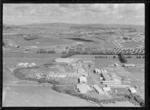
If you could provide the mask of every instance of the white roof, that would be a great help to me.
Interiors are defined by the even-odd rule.
[[[86,77],[82,76],[78,78],[81,80],[79,81],[87,81]]]
[[[114,63],[114,65],[119,66],[119,64],[118,63]]]
[[[57,62],[63,62],[70,63],[76,61],[78,59],[68,58],[58,58],[54,60]]]
[[[89,85],[82,84],[78,84],[77,87],[81,93],[87,93],[87,92],[92,90],[91,87],[87,86]]]
[[[109,87],[104,87],[103,90],[106,91],[111,91],[111,88]]]
[[[31,64],[35,64],[33,61]]]
[[[137,91],[136,92],[135,88],[131,87],[129,89],[132,93],[136,93]]]

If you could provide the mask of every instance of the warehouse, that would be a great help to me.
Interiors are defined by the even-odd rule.
[[[108,80],[109,81],[111,79],[109,75],[107,73],[103,72],[101,73],[103,74],[101,74],[104,79],[104,80]]]
[[[118,88],[129,88],[130,86],[131,85],[127,85],[115,84],[107,84],[107,87]]]
[[[131,93],[135,93],[138,92],[134,89],[136,88],[130,87],[129,90]]]
[[[77,90],[78,89],[80,93],[87,93],[88,91],[92,91],[91,87],[87,86],[89,85],[83,84],[78,84],[77,86]]]
[[[94,69],[94,73],[101,74],[101,70],[100,70],[96,68]]]
[[[120,65],[118,63],[114,63],[114,66],[119,67]]]
[[[107,85],[111,84],[109,85],[118,85],[116,84],[120,85],[121,83],[122,82],[118,82],[112,81],[114,82],[102,82],[103,84]]]
[[[107,92],[111,91],[111,88],[109,87],[105,87],[104,86],[103,91]]]
[[[76,61],[76,59],[70,58],[58,58],[54,60],[59,63],[65,62],[63,63],[71,63]]]
[[[78,82],[81,83],[86,83],[87,81],[86,77],[82,76],[80,78],[79,76]]]
[[[97,94],[104,94],[104,91],[97,85],[93,85],[93,87],[96,91],[97,92],[99,93]]]
[[[123,67],[135,67],[135,65],[133,64],[123,64]]]

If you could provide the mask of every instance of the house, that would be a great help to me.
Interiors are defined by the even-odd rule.
[[[92,91],[91,87],[87,86],[89,85],[83,84],[78,84],[76,88],[78,89],[80,93],[87,93],[88,91]]]
[[[79,76],[78,82],[81,83],[86,83],[87,81],[86,77],[82,76],[80,78]]]
[[[132,93],[136,93],[137,92],[135,88],[133,87],[129,87],[129,91]]]
[[[93,85],[93,87],[96,91],[97,92],[99,93],[97,94],[104,94],[104,91],[97,85]]]

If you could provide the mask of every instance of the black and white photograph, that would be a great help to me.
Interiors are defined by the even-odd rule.
[[[2,45],[3,57],[2,97],[2,107],[144,107],[145,105],[145,3],[75,3],[77,4],[69,3],[3,3]]]

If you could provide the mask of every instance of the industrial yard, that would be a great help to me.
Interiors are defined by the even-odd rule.
[[[100,62],[100,60],[96,61],[95,60],[94,58],[86,58],[87,56],[84,58],[80,58],[76,56],[76,58],[60,58],[52,59],[47,63],[39,64],[30,61],[30,63],[24,62],[16,62],[15,68],[12,70],[15,77],[19,79],[20,80],[29,81],[33,81],[43,85],[43,86],[51,88],[56,91],[60,93],[63,93],[68,94],[72,96],[76,96],[87,100],[92,101],[100,105],[104,103],[114,103],[117,101],[128,101],[134,105],[138,107],[139,103],[133,100],[130,100],[124,96],[128,95],[135,94],[143,98],[144,101],[144,82],[141,82],[139,83],[138,77],[136,81],[135,79],[135,75],[130,72],[129,68],[135,68],[135,67],[129,67],[128,68],[128,69],[118,62],[116,63],[111,62],[107,62],[108,66],[102,67],[102,66],[95,64]],[[144,81],[144,76],[141,80],[139,81]],[[133,64],[136,66],[139,68],[139,65]],[[134,65],[129,65],[129,66],[133,66]],[[139,78],[141,78],[141,74],[140,76]]]

